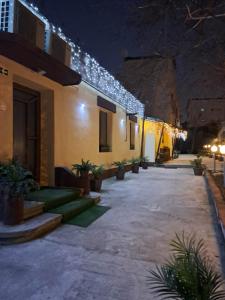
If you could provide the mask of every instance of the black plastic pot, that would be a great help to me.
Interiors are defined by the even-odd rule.
[[[15,225],[19,224],[23,221],[24,203],[24,199],[22,196],[18,196],[18,197],[9,198],[5,198],[4,201],[4,206],[3,221],[5,225]]]
[[[203,168],[193,168],[195,176],[202,176],[203,174]]]
[[[96,179],[91,179],[90,183],[91,189],[92,191],[99,192],[101,191],[102,183],[102,178],[94,178]]]
[[[142,169],[148,169],[148,162],[141,162]]]
[[[133,164],[132,167],[132,173],[139,173],[139,164]]]
[[[125,176],[125,170],[119,170],[116,172],[116,176],[117,180],[124,180]]]

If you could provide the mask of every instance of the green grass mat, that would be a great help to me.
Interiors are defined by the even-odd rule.
[[[66,224],[75,225],[82,227],[87,227],[97,219],[103,215],[104,213],[110,209],[110,207],[95,205],[90,208],[82,213],[66,222]]]

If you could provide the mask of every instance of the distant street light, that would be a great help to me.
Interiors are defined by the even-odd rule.
[[[211,152],[213,153],[213,171],[215,174],[216,170],[216,152],[218,151],[218,147],[215,145],[214,144],[211,148]]]
[[[223,156],[223,185],[225,189],[225,145],[221,145],[220,148],[220,152]]]

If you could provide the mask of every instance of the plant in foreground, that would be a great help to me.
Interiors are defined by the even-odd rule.
[[[148,279],[148,281],[152,290],[164,299],[191,300],[225,300],[225,291],[222,289],[224,282],[222,278],[215,270],[206,252],[206,248],[202,239],[198,241],[196,240],[194,235],[188,236],[186,237],[184,233],[180,236],[176,234],[176,238],[170,242],[172,254],[169,260],[164,265],[156,267],[156,270],[151,270]]]
[[[89,160],[85,161],[82,158],[81,163],[82,164],[76,164],[72,165],[72,169],[73,171],[75,170],[77,171],[77,175],[80,175],[82,177],[87,177],[90,171],[92,170],[93,166],[93,165]]]

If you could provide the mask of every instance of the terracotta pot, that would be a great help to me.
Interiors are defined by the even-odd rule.
[[[139,164],[135,164],[133,165],[132,166],[132,173],[137,173],[135,174],[139,173]]]
[[[117,180],[124,180],[125,174],[125,170],[119,170],[116,172],[116,176]]]
[[[195,176],[202,176],[203,174],[203,169],[201,168],[193,168]]]
[[[102,178],[98,178],[100,179],[92,179],[90,182],[91,190],[96,192],[100,192],[101,191],[102,183]]]
[[[148,169],[148,162],[143,162],[141,163],[142,169]]]
[[[4,208],[3,221],[5,225],[14,225],[19,224],[23,221],[24,203],[24,199],[21,195],[20,197],[6,198],[4,200]]]

